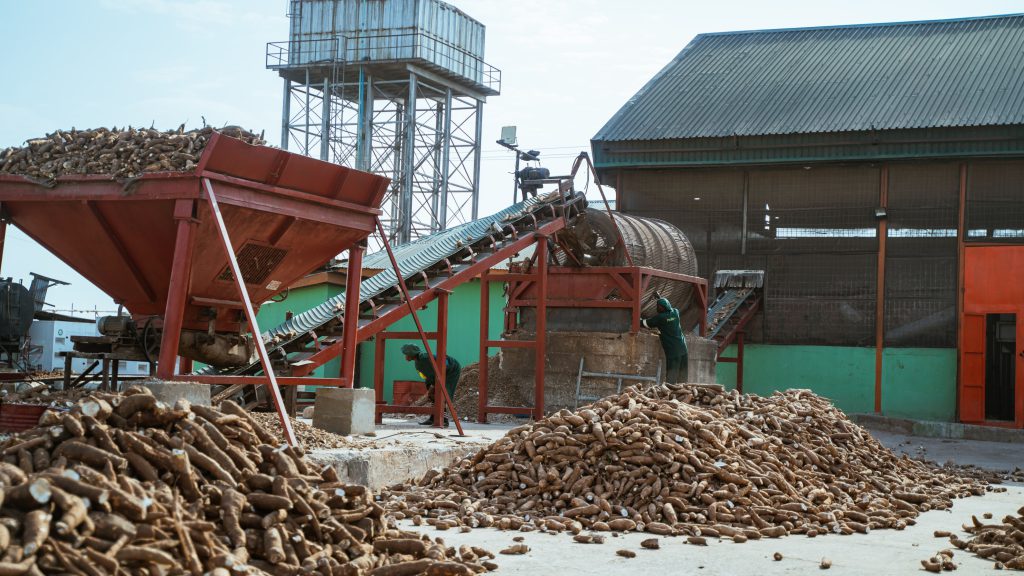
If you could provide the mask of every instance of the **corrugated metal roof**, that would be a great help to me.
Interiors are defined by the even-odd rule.
[[[967,19],[721,33],[699,35],[617,112],[593,139],[597,141],[654,140],[853,131],[1024,124],[1024,13]]]

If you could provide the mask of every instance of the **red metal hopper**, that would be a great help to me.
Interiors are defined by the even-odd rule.
[[[343,251],[359,245],[373,230],[389,179],[276,149],[251,145],[216,132],[209,140],[194,172],[150,173],[125,182],[98,175],[62,176],[53,183],[38,183],[22,176],[0,175],[0,217],[21,229],[128,309],[137,322],[154,319],[163,326],[159,367],[160,376],[172,377],[181,331],[208,331],[213,322],[214,333],[238,333],[247,317],[245,299],[260,304]],[[224,244],[230,242],[249,298],[239,292]]]

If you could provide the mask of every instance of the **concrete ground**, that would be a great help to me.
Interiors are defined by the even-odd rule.
[[[950,511],[933,511],[921,515],[916,525],[902,531],[877,530],[865,535],[804,537],[797,536],[735,544],[727,540],[710,540],[707,547],[688,545],[683,538],[661,538],[661,550],[647,550],[640,547],[640,541],[653,536],[649,534],[630,534],[609,538],[601,545],[574,543],[569,535],[505,532],[492,529],[479,529],[467,532],[425,530],[431,537],[442,536],[449,546],[467,544],[481,546],[495,553],[513,544],[513,536],[523,536],[531,551],[525,555],[507,556],[498,554],[499,574],[533,576],[545,574],[628,574],[659,573],[709,575],[755,574],[764,575],[819,573],[822,558],[829,558],[833,564],[827,574],[846,575],[923,573],[919,562],[950,546],[947,538],[933,538],[934,530],[954,531],[966,538],[959,526],[970,522],[971,516],[991,512],[996,519],[1016,512],[1024,503],[1024,484],[1006,484],[1007,492],[958,500]],[[1011,469],[1024,461],[1024,445],[914,437],[877,431],[876,436],[886,446],[907,454],[941,462],[951,460],[959,464],[973,464],[993,469]],[[978,574],[992,572],[993,564],[956,549],[957,574]],[[626,559],[614,554],[619,548],[636,551],[636,558]],[[772,560],[776,551],[784,555],[781,561]],[[413,529],[411,523],[405,522],[402,527]]]
[[[384,418],[384,424],[376,427],[375,436],[359,436],[351,448],[320,450],[311,450],[308,457],[322,463],[334,465],[343,481],[366,485],[376,490],[388,485],[420,477],[431,468],[447,466],[464,457],[474,453],[502,436],[516,424],[483,424],[462,422],[465,437],[460,437],[454,424],[445,429],[422,426],[417,423],[423,417],[412,420],[397,418]]]

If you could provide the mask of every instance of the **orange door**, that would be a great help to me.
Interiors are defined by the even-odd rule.
[[[964,292],[960,328],[959,416],[962,422],[979,423],[992,420],[986,417],[986,388],[991,410],[995,391],[993,373],[1003,375],[1001,382],[1005,383],[1009,380],[1009,390],[1004,386],[999,389],[1001,396],[997,401],[1012,405],[1012,419],[1001,418],[999,424],[1011,424],[1019,428],[1024,427],[1024,246],[967,246],[964,251]],[[995,333],[993,328],[999,328],[1001,318],[1009,318],[1016,326],[1010,330],[1016,334]]]
[[[966,314],[962,316],[961,327],[961,345],[959,411],[961,422],[970,423],[979,423],[984,420],[985,396],[985,355],[986,317],[982,314]]]

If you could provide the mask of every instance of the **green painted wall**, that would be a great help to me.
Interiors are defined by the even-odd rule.
[[[937,421],[956,421],[956,386],[957,352],[955,348],[887,348],[883,353],[882,412],[888,416]]]
[[[775,391],[790,388],[807,388],[831,400],[840,408],[849,413],[870,413],[874,411],[875,348],[765,345],[752,344],[745,346],[744,392],[769,395]],[[956,350],[952,349],[888,348],[883,353],[882,411],[885,415],[925,420],[953,421],[955,414]],[[736,364],[718,363],[716,380],[730,388],[735,387]],[[731,346],[724,355],[735,356],[735,346]]]
[[[290,290],[286,299],[281,302],[268,302],[263,304],[257,314],[257,319],[262,330],[274,327],[284,322],[287,312],[298,314],[313,308],[321,304],[329,298],[343,292],[343,287],[338,285],[323,283]],[[310,376],[321,378],[326,377],[338,377],[340,369],[340,358],[336,358],[315,370]]]
[[[448,354],[459,361],[463,367],[476,362],[478,358],[480,319],[480,283],[476,279],[456,287],[449,299],[449,321]],[[411,363],[405,361],[400,351],[401,346],[410,342],[423,347],[419,340],[412,341],[395,339],[386,341],[384,369],[385,400],[392,401],[392,381],[397,380],[420,380]],[[499,339],[502,330],[505,301],[502,284],[498,282],[490,282],[489,330],[491,339]],[[361,344],[359,363],[359,387],[372,388],[374,373],[374,341],[369,341]],[[429,304],[425,310],[417,311],[425,330],[430,331],[436,329],[437,301]],[[415,331],[415,324],[411,316],[407,316],[390,327],[388,331]],[[490,349],[489,355],[498,354],[498,349]],[[432,350],[436,343],[431,342]]]
[[[457,286],[449,298],[449,327],[448,354],[465,366],[478,360],[480,304],[480,283],[476,280]],[[287,299],[281,303],[269,302],[263,305],[257,315],[258,321],[263,329],[277,325],[284,321],[287,311],[298,314],[314,307],[342,291],[342,287],[325,283],[291,290]],[[392,397],[392,381],[397,380],[414,380],[420,379],[410,363],[406,362],[400,351],[402,345],[411,342],[421,346],[420,341],[390,340],[386,343],[385,366],[385,397],[389,402]],[[505,301],[502,282],[491,282],[490,287],[490,334],[492,339],[499,339],[502,330]],[[374,372],[374,341],[360,343],[359,362],[357,369],[358,387],[372,388]],[[417,311],[425,330],[430,331],[436,329],[436,301],[429,304],[426,309]],[[336,358],[315,370],[311,377],[337,377],[340,370],[340,359]],[[388,331],[415,331],[415,324],[411,316],[406,316],[388,329]],[[497,355],[498,349],[490,349],[489,354]]]

